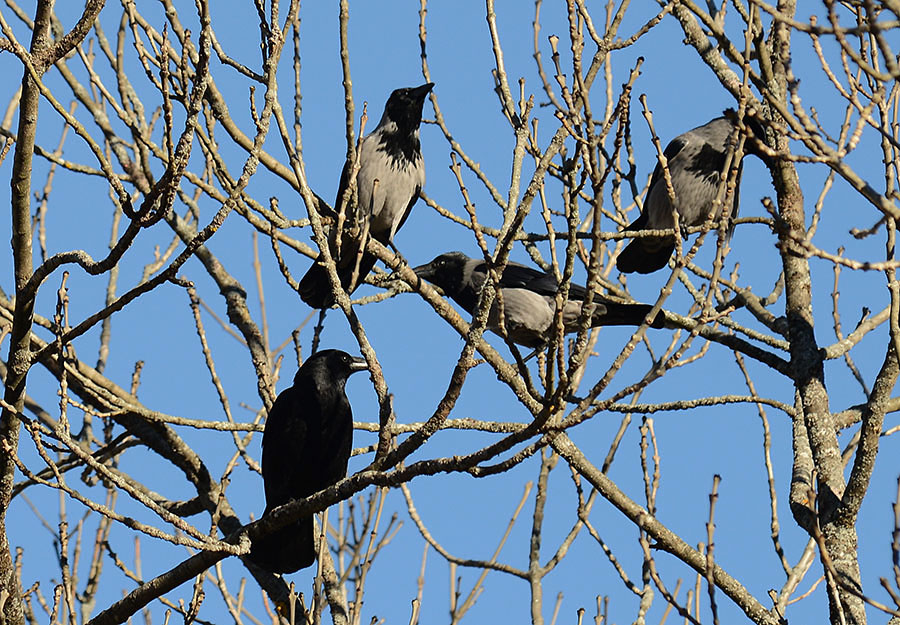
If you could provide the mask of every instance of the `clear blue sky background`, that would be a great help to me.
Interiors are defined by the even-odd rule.
[[[655,415],[655,426],[662,457],[658,518],[692,545],[705,540],[709,490],[715,473],[723,477],[717,511],[716,560],[768,606],[767,589],[779,589],[785,580],[769,538],[768,492],[762,457],[762,428],[755,406],[738,405]],[[428,57],[436,94],[453,135],[503,193],[508,185],[513,137],[493,92],[493,56],[482,4],[437,1],[428,6]],[[127,389],[134,361],[145,361],[139,396],[152,409],[192,418],[224,419],[204,365],[184,291],[164,285],[115,316],[107,375]],[[458,335],[413,294],[358,309],[385,372],[400,422],[422,421],[432,414],[463,344]],[[645,59],[634,93],[646,95],[663,142],[716,116],[734,104],[683,38],[678,22],[669,16],[638,44],[613,55],[613,89],[616,94],[639,55]],[[411,484],[417,507],[433,535],[455,556],[488,560],[528,480],[536,480],[540,462],[533,458],[505,474],[484,479],[456,475],[419,478]],[[304,155],[309,183],[330,202],[346,151],[336,5],[309,1],[303,5],[301,33]],[[367,100],[372,129],[392,88],[422,84],[416,2],[355,2],[351,4],[350,45],[353,92],[358,108]],[[559,622],[573,622],[580,606],[593,616],[596,594],[609,596],[612,622],[631,622],[639,600],[625,589],[597,544],[582,531],[562,565],[544,583],[544,617],[549,620],[557,592],[564,593]],[[111,209],[104,181],[58,174],[50,200],[47,242],[51,253],[79,247],[100,258],[108,247]],[[377,560],[368,580],[363,623],[375,615],[389,623],[407,622],[424,542],[409,519],[400,492],[391,492],[384,512],[404,521],[402,529]],[[858,528],[865,587],[876,595],[877,578],[890,573],[891,509],[898,475],[896,437],[886,438]],[[714,344],[705,358],[673,371],[644,391],[642,403],[748,392],[731,353]],[[869,227],[879,216],[837,180],[814,242],[830,252],[846,244],[848,257],[872,258],[884,253],[879,236],[856,242],[846,234],[850,227]],[[472,234],[444,219],[420,202],[394,242],[413,265],[455,248],[477,254]],[[507,0],[497,4],[498,23],[510,83],[523,76],[538,105],[545,102],[532,55],[534,6]],[[247,352],[204,314],[214,357],[237,420],[250,421],[260,404]],[[741,282],[760,294],[769,292],[779,273],[780,260],[767,227],[748,224],[735,233],[728,271],[739,261]],[[485,364],[472,372],[452,416],[526,422],[528,415]],[[58,572],[47,533],[20,497],[9,512],[10,540],[26,549],[24,583],[40,579],[46,597]],[[280,345],[310,312],[284,283],[267,242],[259,243],[271,343]],[[793,565],[806,543],[786,507],[791,466],[790,421],[785,415],[769,409],[783,546]],[[219,40],[232,58],[259,67],[257,16],[250,3],[214,3],[213,22]],[[524,622],[530,617],[527,583],[493,572],[467,622]],[[426,192],[447,208],[464,215],[461,197],[449,167],[449,147],[436,125],[425,124],[421,131],[428,176]],[[541,561],[546,562],[575,520],[576,497],[568,469],[561,463],[551,476]],[[209,245],[229,271],[253,293],[252,231],[235,212]],[[590,517],[636,584],[641,576],[637,531],[617,510],[601,499]],[[840,302],[845,332],[852,330],[864,305],[877,312],[889,301],[882,274],[843,271]],[[804,95],[832,130],[843,115],[804,41],[798,37],[793,54]],[[193,491],[175,469],[140,451],[125,454],[121,467],[172,499],[190,499]],[[637,417],[630,426],[610,475],[633,499],[643,502]],[[448,565],[431,551],[420,623],[442,622],[448,617]],[[594,463],[601,464],[622,417],[602,413],[569,433]],[[119,292],[137,282],[156,245],[166,247],[172,235],[163,224],[142,235],[123,261]],[[233,453],[231,434],[178,429],[218,478]],[[228,497],[243,521],[263,511],[262,479],[242,467],[234,474]],[[74,270],[69,281],[73,324],[101,307],[106,281]],[[832,343],[831,265],[813,260],[817,336],[822,346]],[[775,195],[762,163],[747,158],[742,189],[742,216],[765,214],[759,199]],[[260,203],[275,195],[289,218],[307,216],[299,196],[261,168],[248,190]],[[250,134],[246,81],[214,59],[214,77],[241,126]],[[149,580],[188,556],[184,550],[142,536],[142,575]],[[833,411],[861,402],[864,394],[840,361],[830,361],[826,369]],[[416,459],[471,452],[489,439],[472,433],[440,433],[415,455]],[[604,328],[584,383],[593,385],[629,339],[628,329]],[[539,46],[551,72],[548,36],[558,33],[568,74],[565,7],[545,2]],[[631,121],[640,182],[655,166],[655,152],[635,96]],[[499,560],[526,568],[533,503],[527,504]],[[882,327],[852,352],[868,383],[881,365],[886,333]],[[760,394],[791,404],[794,390],[787,380],[747,361]],[[357,420],[377,421],[377,399],[367,379],[357,375],[348,387]],[[877,188],[881,170],[879,146],[866,136],[849,161]],[[223,318],[225,305],[199,263],[191,259],[181,272]],[[827,607],[822,586],[788,613],[794,623],[823,622]],[[340,312],[330,312],[321,345],[358,351]],[[58,403],[52,378],[36,367],[29,378],[29,392],[53,414]],[[498,225],[501,213],[473,176],[463,173],[483,224]],[[645,349],[636,351],[608,392],[638,381],[651,364]],[[627,280],[636,299],[652,302],[668,275],[661,273]],[[108,567],[97,607],[105,607],[134,585]],[[809,213],[828,171],[818,166],[799,166]],[[55,148],[62,120],[42,102],[38,143]],[[60,500],[54,491],[31,487],[26,494],[53,526]],[[670,590],[679,576],[693,587],[694,573],[661,552],[656,561]],[[22,73],[17,61],[0,54],[0,73],[7,77],[0,99],[8,102]],[[651,3],[635,3],[619,31],[625,38],[654,14]],[[211,585],[200,617],[219,623],[228,621]],[[292,107],[291,69],[286,51],[278,94],[287,112]],[[98,330],[76,341],[77,354],[88,363],[96,361]],[[60,277],[56,275],[43,288],[37,312],[50,317]],[[222,155],[235,174],[245,158],[219,130]],[[133,565],[131,537],[116,529],[110,542],[126,563]],[[64,157],[94,165],[82,141],[70,134]],[[556,128],[550,108],[536,108],[543,146]],[[718,592],[721,622],[740,622],[741,612]],[[665,307],[685,314],[691,301],[678,286]],[[237,560],[223,562],[233,593],[245,571]],[[295,277],[303,274],[310,260],[282,249]],[[119,8],[110,5],[102,14],[107,35],[114,38]],[[0,265],[0,287],[14,291],[10,255]],[[657,354],[669,344],[671,330],[648,333]],[[278,390],[284,389],[296,366],[289,349]],[[120,496],[118,510],[148,520],[145,512]],[[198,32],[192,3],[181,3],[182,20]],[[141,6],[157,29],[164,25],[158,6]],[[265,148],[288,162],[274,130]],[[596,111],[606,106],[599,77],[591,100]],[[35,192],[42,186],[47,162],[36,158]],[[146,89],[142,69],[131,60],[130,80]],[[65,502],[72,526],[85,510],[72,501]],[[311,570],[290,577],[308,594]],[[666,603],[657,595],[649,622],[658,622]],[[465,593],[480,572],[460,569]],[[817,563],[800,586],[804,592],[821,572]],[[353,445],[371,445],[375,435],[358,432]],[[31,442],[23,436],[21,455],[35,462]],[[301,332],[302,349],[309,353],[311,324]],[[0,176],[9,180],[12,157],[0,164]],[[708,266],[714,246],[708,242],[699,259]],[[203,221],[219,207],[202,200]],[[549,187],[547,198],[559,207],[559,188]],[[0,212],[0,229],[9,232],[9,212]],[[534,214],[526,227],[541,232],[541,218]],[[153,622],[162,622],[163,606],[152,605]],[[368,464],[366,457],[351,460],[351,472]],[[734,319],[759,327],[745,311]],[[29,38],[4,8],[22,41]],[[59,75],[50,71],[46,82],[59,88]],[[250,295],[254,317],[261,321],[256,296]],[[604,17],[598,6],[592,16],[599,29]],[[70,475],[83,492],[102,496]],[[169,596],[188,598],[187,584]],[[292,236],[308,242],[310,231],[295,231]],[[514,259],[528,261],[522,248],[514,249]],[[259,459],[259,435],[249,447]],[[246,600],[259,602],[255,587]],[[208,518],[193,517],[205,529]]]

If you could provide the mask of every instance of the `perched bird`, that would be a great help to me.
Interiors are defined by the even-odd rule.
[[[549,341],[552,330],[556,296],[559,286],[554,276],[517,263],[508,262],[498,284],[503,304],[503,314],[507,335],[513,342],[531,348],[541,347]],[[448,252],[437,257],[429,263],[415,268],[415,274],[439,287],[462,308],[471,314],[475,311],[479,292],[487,277],[487,265],[484,260],[470,258],[460,252]],[[648,305],[617,303],[595,293],[593,301],[596,305],[591,322],[592,327],[610,325],[641,325],[652,307]],[[563,308],[563,323],[566,332],[576,332],[583,302],[587,294],[585,287],[570,283],[568,299]],[[501,335],[499,308],[496,298],[490,311],[487,328]],[[657,314],[650,324],[657,328],[663,327],[663,315]]]
[[[359,151],[359,169],[356,177],[358,202],[352,207],[349,202],[345,207],[346,223],[339,233],[334,227],[329,236],[329,249],[336,263],[342,287],[350,294],[363,281],[375,264],[376,258],[365,252],[358,261],[358,253],[365,243],[364,238],[370,236],[385,245],[390,244],[395,234],[406,220],[425,182],[425,169],[420,147],[419,132],[424,100],[435,84],[428,83],[418,87],[397,89],[389,97],[380,121],[374,131],[363,139]],[[332,289],[321,256],[313,264],[298,284],[301,300],[313,308],[329,308],[334,302]],[[339,211],[349,182],[351,165],[349,161],[343,167],[334,210]],[[351,284],[355,271],[357,276],[355,283]]]
[[[725,111],[727,116],[720,117],[678,136],[669,143],[664,151],[675,197],[675,209],[678,213],[681,227],[699,226],[705,222],[712,211],[726,160],[729,138],[736,130],[733,110]],[[617,268],[624,273],[650,273],[665,267],[677,244],[674,236],[634,238],[616,259]],[[652,229],[670,229],[674,227],[671,202],[662,166],[658,163],[652,175],[642,214],[624,230],[630,232]],[[764,141],[765,133],[758,121],[748,117],[743,120],[760,141]],[[768,163],[768,157],[757,149],[753,141],[747,140],[744,147],[746,153],[755,154]],[[738,212],[739,194],[736,188],[730,218],[735,219]],[[721,217],[723,203],[717,206],[716,219]],[[739,187],[742,164],[738,164],[737,183]],[[729,228],[729,237],[733,226],[733,221]]]
[[[294,499],[302,499],[328,487],[345,477],[351,449],[353,427],[351,406],[345,393],[345,384],[350,374],[367,368],[365,360],[338,350],[325,350],[317,353],[306,360],[295,375],[292,386],[280,393],[269,412],[263,436],[262,470],[266,502],[265,513]],[[310,515],[254,541],[248,558],[258,565],[274,573],[290,573],[309,566],[314,562],[316,553],[313,519]]]

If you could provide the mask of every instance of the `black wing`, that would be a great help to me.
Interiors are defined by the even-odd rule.
[[[348,399],[342,391],[330,412],[329,418],[324,419],[319,426],[320,433],[316,441],[317,450],[309,452],[315,457],[315,471],[308,472],[304,482],[302,496],[307,496],[326,488],[346,477],[348,463],[352,448],[353,426],[352,412]]]
[[[289,465],[284,473],[291,476],[290,497],[298,499],[306,497],[333,484],[345,476],[352,443],[352,411],[342,385],[329,378],[324,380],[313,376],[297,380],[294,385],[296,402],[294,421],[302,423],[294,429],[298,435],[302,429],[303,436],[295,436],[295,444],[288,444],[283,450],[290,455],[284,459]]]
[[[684,148],[687,144],[685,140],[680,137],[677,137],[668,144],[663,153],[666,158],[671,169],[671,162]],[[657,184],[665,184],[664,173],[661,164],[658,162],[653,172],[647,194],[645,198],[645,204],[651,193]],[[648,219],[645,215],[646,209],[637,220],[629,226],[626,230],[639,230],[645,227]]]
[[[283,504],[296,497],[295,491],[299,480],[305,471],[304,460],[307,456],[306,452],[308,433],[308,425],[301,415],[300,400],[296,388],[292,387],[280,393],[268,415],[263,438],[262,469],[263,474],[267,508],[273,508]]]
[[[559,285],[553,275],[518,263],[509,262],[506,267],[498,285],[502,288],[519,288],[528,290],[540,295],[552,297],[559,291]],[[569,300],[583,300],[586,294],[585,288],[571,282],[569,290]],[[484,262],[476,267],[475,271],[486,274],[487,266]]]
[[[411,198],[409,203],[406,208],[404,213],[399,222],[395,230],[395,233],[399,231],[402,227],[409,216],[413,207],[419,198],[419,195],[421,190],[421,186],[416,186],[415,190]]]

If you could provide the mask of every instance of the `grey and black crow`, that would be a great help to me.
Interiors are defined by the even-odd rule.
[[[556,295],[559,289],[556,279],[550,274],[513,262],[508,262],[498,284],[503,304],[503,314],[507,336],[515,343],[532,348],[538,348],[549,342],[552,329]],[[449,252],[439,256],[427,264],[414,268],[416,275],[439,287],[462,308],[471,314],[475,311],[479,292],[487,277],[487,265],[483,259],[473,259],[460,252]],[[653,307],[643,304],[625,304],[612,301],[596,293],[592,301],[596,304],[591,326],[620,325],[640,326]],[[563,323],[566,332],[576,332],[583,302],[587,294],[585,287],[570,283],[567,301],[563,309]],[[487,327],[496,333],[501,334],[498,302],[495,298],[490,312]],[[664,317],[659,313],[649,324],[656,328],[663,327]]]
[[[712,212],[727,154],[729,137],[737,130],[734,122],[729,118],[734,111],[726,111],[729,117],[720,117],[678,136],[669,143],[664,151],[675,197],[675,205],[681,227],[701,226]],[[660,237],[642,237],[632,240],[617,257],[616,266],[623,273],[651,273],[666,266],[676,244],[674,236]],[[671,203],[662,166],[658,162],[651,178],[642,213],[625,231],[630,232],[652,229],[670,229],[674,227]],[[745,122],[759,141],[764,141],[765,134],[759,121],[746,117]],[[768,163],[768,157],[757,149],[754,141],[746,140],[744,152],[757,155]],[[736,218],[738,212],[739,192],[735,189],[730,219]],[[737,183],[739,188],[742,164],[738,164]],[[715,218],[720,219],[723,206],[720,202]],[[729,237],[733,226],[733,221],[729,228]]]
[[[389,97],[380,121],[374,131],[362,140],[359,153],[359,168],[356,179],[358,203],[345,207],[346,221],[341,233],[333,228],[329,236],[329,249],[336,263],[342,287],[350,293],[363,281],[375,264],[376,258],[366,252],[357,260],[367,226],[369,236],[386,245],[390,244],[395,234],[406,220],[425,182],[425,168],[420,148],[419,131],[424,101],[434,84],[428,83],[418,87],[397,89]],[[332,288],[320,256],[301,279],[298,290],[302,300],[313,308],[329,308],[334,302]],[[334,211],[339,211],[349,182],[351,162],[346,162],[342,171]],[[350,284],[358,263],[356,284]]]
[[[345,384],[350,374],[367,368],[365,360],[338,350],[325,350],[317,353],[306,360],[295,375],[293,385],[279,394],[268,415],[263,437],[262,468],[266,502],[265,513],[294,499],[302,499],[328,487],[345,477],[351,450],[353,428],[351,407],[345,392]],[[249,558],[259,566],[274,573],[290,573],[309,566],[314,562],[316,553],[313,519],[310,515],[253,542]]]

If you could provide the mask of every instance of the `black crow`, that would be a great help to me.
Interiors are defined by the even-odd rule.
[[[681,227],[700,226],[707,220],[713,208],[727,155],[729,138],[737,129],[731,118],[734,111],[725,111],[730,117],[720,117],[678,136],[669,143],[664,151],[675,196],[675,204]],[[636,238],[627,245],[616,259],[617,268],[624,273],[651,273],[666,266],[676,244],[674,236]],[[632,232],[650,229],[670,229],[674,227],[671,203],[662,166],[658,163],[652,175],[642,213],[625,231]],[[744,120],[759,141],[764,141],[765,134],[759,122],[748,117]],[[744,152],[757,155],[768,163],[768,157],[756,148],[753,140],[746,140]],[[736,187],[730,219],[736,218],[738,212],[739,194]],[[719,203],[715,219],[720,218],[723,206]],[[739,163],[737,177],[738,188],[740,183],[741,167]],[[729,228],[729,237],[733,226],[733,221]]]
[[[363,139],[360,148],[357,178],[358,202],[354,207],[348,203],[345,209],[346,221],[341,233],[333,226],[329,236],[329,249],[336,263],[342,287],[350,293],[363,281],[375,264],[376,258],[365,252],[358,261],[358,253],[364,245],[365,233],[385,245],[390,244],[395,234],[406,220],[425,182],[425,170],[420,148],[419,131],[424,101],[434,84],[429,82],[419,87],[396,89],[389,97],[380,121],[374,131]],[[320,256],[299,282],[299,293],[302,300],[313,308],[329,308],[334,302],[332,289]],[[347,188],[350,174],[350,163],[346,162],[342,171],[334,211],[339,211]],[[355,270],[357,277],[355,283],[351,284]]]
[[[499,281],[499,286],[507,335],[514,342],[530,348],[540,348],[549,341],[552,329],[556,295],[559,287],[554,276],[517,263],[508,262]],[[475,310],[479,292],[486,279],[487,265],[483,259],[472,259],[460,252],[449,252],[439,256],[427,264],[413,269],[418,277],[425,279],[439,287],[462,308],[471,314]],[[618,303],[595,293],[593,301],[596,305],[591,326],[618,325],[641,325],[652,307],[648,305]],[[584,287],[570,283],[568,299],[563,308],[563,323],[566,332],[576,332],[583,301],[588,293]],[[487,327],[500,335],[499,305],[496,298],[490,311]],[[658,313],[651,324],[654,328],[663,327],[664,316]]]
[[[280,393],[269,412],[263,436],[262,470],[266,501],[265,513],[294,499],[303,499],[334,484],[345,477],[351,450],[353,428],[351,407],[345,392],[346,379],[353,373],[367,368],[365,360],[338,350],[325,350],[317,353],[306,360],[295,375],[292,386]],[[274,573],[291,573],[314,563],[316,552],[313,519],[310,515],[253,542],[249,558],[260,566]]]

